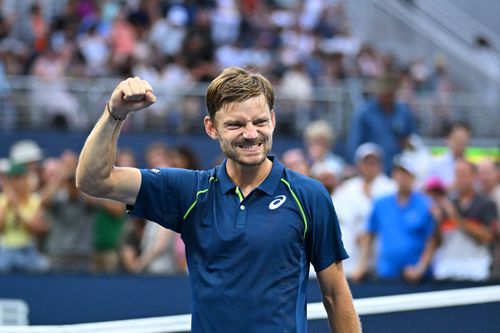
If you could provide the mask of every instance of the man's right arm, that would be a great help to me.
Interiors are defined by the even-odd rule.
[[[131,112],[140,110],[149,106],[155,102],[156,98],[153,94],[151,86],[145,81],[135,77],[123,81],[115,88],[103,114],[98,121],[87,139],[81,152],[76,173],[76,184],[80,190],[92,196],[110,199],[130,204],[134,204],[141,185],[141,175],[139,169],[124,167],[114,167],[117,141],[123,120]]]

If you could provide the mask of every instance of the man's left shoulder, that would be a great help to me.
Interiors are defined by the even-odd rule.
[[[287,168],[284,172],[283,176],[283,180],[295,191],[296,191],[302,195],[310,197],[325,196],[330,197],[326,189],[322,183],[318,180],[302,174]]]

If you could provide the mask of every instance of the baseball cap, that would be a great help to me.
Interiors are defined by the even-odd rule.
[[[15,142],[12,146],[10,150],[10,158],[13,163],[17,163],[21,164],[26,163],[38,161],[42,160],[43,156],[42,150],[36,142],[32,140],[22,140]]]
[[[10,165],[6,173],[7,176],[14,176],[23,175],[27,173],[27,171],[28,171],[26,166],[22,164],[12,163],[10,163]]]
[[[340,178],[342,175],[343,170],[341,165],[329,159],[326,159],[326,160],[319,162],[314,163],[311,167],[311,174],[315,177],[316,177],[322,174],[330,174],[336,177],[336,178]]]
[[[413,176],[417,176],[418,172],[417,166],[416,165],[412,159],[407,155],[401,154],[403,155],[398,155],[394,158],[393,162],[393,166],[404,170]]]
[[[424,187],[426,191],[429,191],[441,193],[446,193],[446,187],[442,180],[440,178],[436,177],[431,177],[425,182],[425,186]]]
[[[355,161],[358,162],[366,157],[370,155],[376,156],[380,158],[383,156],[383,152],[379,145],[376,144],[371,142],[369,142],[361,145],[356,149],[355,154]]]

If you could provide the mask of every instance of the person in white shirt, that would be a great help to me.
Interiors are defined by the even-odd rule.
[[[441,180],[449,190],[452,187],[455,179],[455,164],[457,160],[461,160],[465,158],[465,153],[470,141],[471,134],[471,130],[468,124],[464,122],[458,121],[450,125],[447,141],[448,150],[442,155],[435,158],[431,163],[427,179],[435,177]]]
[[[342,232],[344,245],[350,256],[344,263],[344,270],[348,278],[358,265],[360,258],[360,246],[359,248],[360,237],[365,233],[366,221],[371,212],[373,201],[382,196],[394,193],[396,190],[396,183],[382,172],[382,163],[383,153],[380,147],[373,143],[365,143],[358,147],[355,153],[355,160],[359,175],[349,179],[342,183],[332,197],[338,216]]]

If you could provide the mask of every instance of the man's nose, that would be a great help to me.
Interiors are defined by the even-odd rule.
[[[246,139],[254,139],[258,137],[257,127],[252,124],[253,123],[247,122],[244,128],[243,137]]]

